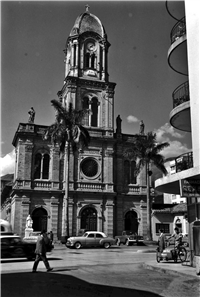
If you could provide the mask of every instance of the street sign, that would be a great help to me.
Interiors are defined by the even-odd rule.
[[[200,197],[200,180],[196,179],[183,179],[179,181],[180,183],[180,196],[183,197]]]

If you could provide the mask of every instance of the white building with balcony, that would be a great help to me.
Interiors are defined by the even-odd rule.
[[[172,166],[172,172],[166,176],[155,181],[155,186],[158,191],[174,195],[179,195],[187,198],[188,221],[189,225],[190,249],[193,252],[199,238],[193,238],[193,224],[200,220],[200,134],[199,85],[199,9],[197,1],[185,1],[185,16],[177,17],[178,13],[173,6],[173,2],[167,1],[166,7],[169,13],[175,20],[175,24],[171,32],[171,44],[168,51],[168,64],[173,70],[187,79],[182,85],[177,87],[172,93],[173,103],[173,107],[169,116],[169,120],[172,126],[177,129],[183,131],[191,132],[192,146],[192,152],[176,157]]]

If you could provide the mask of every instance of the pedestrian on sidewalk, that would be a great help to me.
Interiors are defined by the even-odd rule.
[[[51,268],[48,261],[46,257],[46,250],[47,252],[46,245],[47,245],[49,240],[48,238],[45,230],[42,230],[39,236],[38,237],[36,245],[36,251],[35,249],[36,258],[34,262],[32,272],[38,272],[36,271],[40,260],[42,260],[43,261],[45,266],[47,270],[47,272],[49,272],[53,270],[53,268]]]
[[[161,254],[165,248],[166,244],[166,238],[164,232],[163,228],[162,230],[161,228],[159,231],[158,243],[159,251]]]

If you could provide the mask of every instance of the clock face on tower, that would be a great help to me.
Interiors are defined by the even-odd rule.
[[[87,48],[89,51],[93,51],[97,48],[96,47],[94,42],[88,42],[87,44]]]

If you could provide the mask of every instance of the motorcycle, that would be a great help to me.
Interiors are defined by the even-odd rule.
[[[163,260],[167,261],[172,260],[176,263],[177,263],[179,259],[181,262],[185,262],[187,257],[187,250],[181,245],[176,248],[175,247],[170,247],[169,243],[168,246],[161,252],[159,251],[159,247],[157,247],[156,252],[156,259],[158,263]]]

